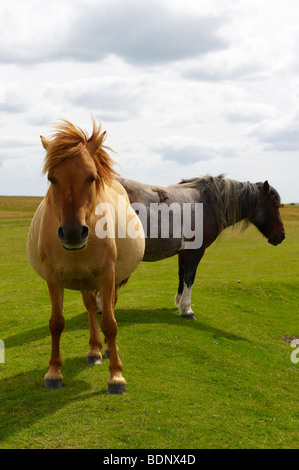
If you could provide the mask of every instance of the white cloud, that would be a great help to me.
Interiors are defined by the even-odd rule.
[[[228,104],[224,112],[224,114],[229,122],[238,124],[243,122],[254,123],[259,122],[267,118],[275,117],[275,110],[274,106],[269,105],[257,102],[245,101],[239,101],[232,104]]]
[[[215,157],[214,151],[207,147],[202,146],[198,145],[198,146],[187,145],[187,146],[177,149],[170,146],[163,146],[157,150],[161,155],[163,160],[168,161],[173,161],[178,163],[184,166],[187,164],[192,164],[201,161],[209,160]]]
[[[223,22],[221,18],[213,16],[202,17],[198,15],[192,18],[176,14],[166,6],[157,1],[140,2],[136,0],[113,0],[102,2],[74,2],[73,8],[66,2],[56,1],[47,3],[34,1],[28,2],[13,1],[8,3],[1,15],[0,22],[4,40],[0,49],[1,62],[12,63],[16,62],[32,64],[47,61],[73,60],[84,62],[99,61],[112,54],[117,55],[134,64],[159,64],[196,56],[226,47],[226,42],[219,36],[218,31]]]
[[[267,77],[265,66],[255,57],[251,57],[243,51],[230,48],[229,50],[218,52],[210,53],[200,61],[195,60],[183,71],[183,76],[188,79],[212,82],[243,80],[255,80]]]
[[[266,120],[256,125],[249,133],[249,135],[254,137],[265,144],[265,150],[286,151],[299,151],[299,111],[275,120]]]
[[[44,152],[38,136],[52,130],[47,126],[65,118],[86,129],[91,129],[90,114],[94,114],[108,133],[107,144],[119,153],[113,156],[120,164],[120,173],[127,177],[154,184],[169,184],[188,177],[226,172],[232,178],[255,181],[267,179],[282,192],[284,201],[299,200],[297,183],[295,179],[299,141],[299,100],[297,44],[299,14],[296,0],[288,0],[283,4],[278,0],[272,0],[270,9],[268,0],[203,0],[199,2],[174,0],[78,0],[69,1],[12,0],[0,6],[0,71],[4,92],[0,92],[0,123],[1,127],[0,150],[0,194],[36,194],[46,188],[46,182],[39,175]],[[12,177],[17,172],[19,179]]]
[[[182,166],[191,165],[201,162],[208,161],[217,158],[233,158],[237,156],[237,149],[235,148],[233,143],[223,142],[218,144],[212,141],[207,141],[191,138],[173,136],[167,139],[162,139],[158,145],[152,147],[152,150],[161,156],[162,160],[168,162],[174,162]]]
[[[75,80],[61,84],[49,84],[45,90],[44,97],[53,103],[62,103],[66,106],[89,109],[95,113],[97,113],[109,120],[123,120],[136,115],[140,112],[144,103],[143,97],[144,91],[148,85],[144,79],[131,77],[106,76],[102,78],[95,78]]]
[[[3,94],[3,98],[0,104],[0,109],[2,112],[14,114],[15,113],[22,113],[26,111],[28,106],[28,96],[25,95],[20,85],[16,83],[9,83],[4,87]]]
[[[65,42],[74,17],[74,10],[72,10],[71,5],[66,2],[55,0],[48,2],[33,0],[25,2],[21,0],[13,0],[1,6],[0,13],[0,20],[1,36],[0,51],[1,63],[12,64],[16,63],[21,64],[32,64],[50,60],[57,56],[59,51],[59,46]]]
[[[70,40],[73,45],[72,52],[81,60],[100,60],[108,54],[116,54],[135,64],[161,64],[203,54],[226,46],[225,41],[218,36],[218,30],[224,20],[211,16],[187,18],[183,15],[176,15],[168,8],[159,2],[141,2],[134,0],[129,0],[125,2],[119,0],[108,2],[104,5],[95,5],[84,9],[75,23],[74,33]],[[75,33],[79,30],[80,34]]]

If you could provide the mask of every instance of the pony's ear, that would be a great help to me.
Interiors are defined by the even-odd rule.
[[[47,150],[49,146],[50,142],[50,140],[42,136],[40,136],[42,144],[45,150]]]
[[[266,180],[263,185],[263,188],[266,193],[269,193],[270,191],[270,186],[267,180]]]
[[[106,137],[106,132],[105,130],[102,134],[98,135],[93,134],[88,140],[87,145],[89,151],[91,155],[95,155],[97,152],[97,151],[102,145]]]

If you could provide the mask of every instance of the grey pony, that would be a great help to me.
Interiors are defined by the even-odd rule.
[[[131,204],[138,214],[138,203],[146,207],[146,220],[140,218],[147,236],[145,242],[145,252],[143,261],[150,262],[161,260],[178,254],[178,268],[179,281],[178,288],[175,298],[175,304],[178,308],[181,316],[190,319],[195,319],[194,313],[191,307],[191,292],[198,265],[206,250],[217,238],[224,229],[242,222],[244,230],[252,222],[273,246],[282,242],[285,237],[285,230],[279,213],[280,197],[277,191],[269,185],[268,181],[260,183],[241,182],[229,179],[221,175],[216,177],[208,176],[183,180],[179,183],[167,186],[157,186],[145,184],[121,177],[116,178],[126,190]],[[178,237],[174,232],[172,223],[176,216],[175,212],[179,211],[183,215],[183,206],[186,202],[191,205],[191,213],[192,229],[196,229],[195,218],[195,203],[203,203],[203,216],[201,229],[202,235],[202,244],[194,249],[186,249],[186,238],[182,232]],[[175,207],[174,211],[169,211],[169,234],[168,238],[163,238],[161,232],[161,219],[158,212],[153,212],[152,205],[164,205]],[[154,222],[159,228],[157,237],[150,237],[150,224]],[[98,310],[100,310],[100,296],[97,294]]]

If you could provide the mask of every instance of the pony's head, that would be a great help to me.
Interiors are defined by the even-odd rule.
[[[106,152],[103,143],[107,132],[101,133],[100,126],[97,126],[93,118],[93,132],[90,138],[83,130],[64,120],[55,128],[56,130],[51,139],[47,139],[41,136],[41,140],[46,152],[43,172],[48,174],[50,185],[47,196],[48,200],[54,205],[60,225],[58,231],[58,235],[65,249],[77,250],[85,247],[89,233],[88,221],[91,213],[95,208],[97,195],[104,183],[109,184],[116,173],[112,167],[113,161]]]
[[[258,191],[259,189],[257,204],[252,216],[251,221],[268,240],[269,243],[276,246],[284,240],[285,236],[285,229],[280,215],[279,208],[281,204],[280,197],[277,191],[269,185],[268,180],[263,183],[257,183]]]

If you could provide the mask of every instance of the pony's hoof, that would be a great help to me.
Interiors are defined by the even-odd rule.
[[[87,356],[86,359],[87,364],[102,364],[102,360],[101,357],[97,356]]]
[[[186,315],[181,315],[181,317],[187,319],[192,320],[196,320],[195,316],[193,315],[195,314],[184,314]]]
[[[45,379],[44,384],[44,388],[51,389],[55,389],[62,388],[62,379]]]
[[[121,383],[116,383],[118,384],[108,384],[108,393],[111,394],[123,394],[125,391],[125,384]]]
[[[107,349],[104,354],[104,358],[107,359],[109,359],[110,355],[109,356],[109,352]]]

